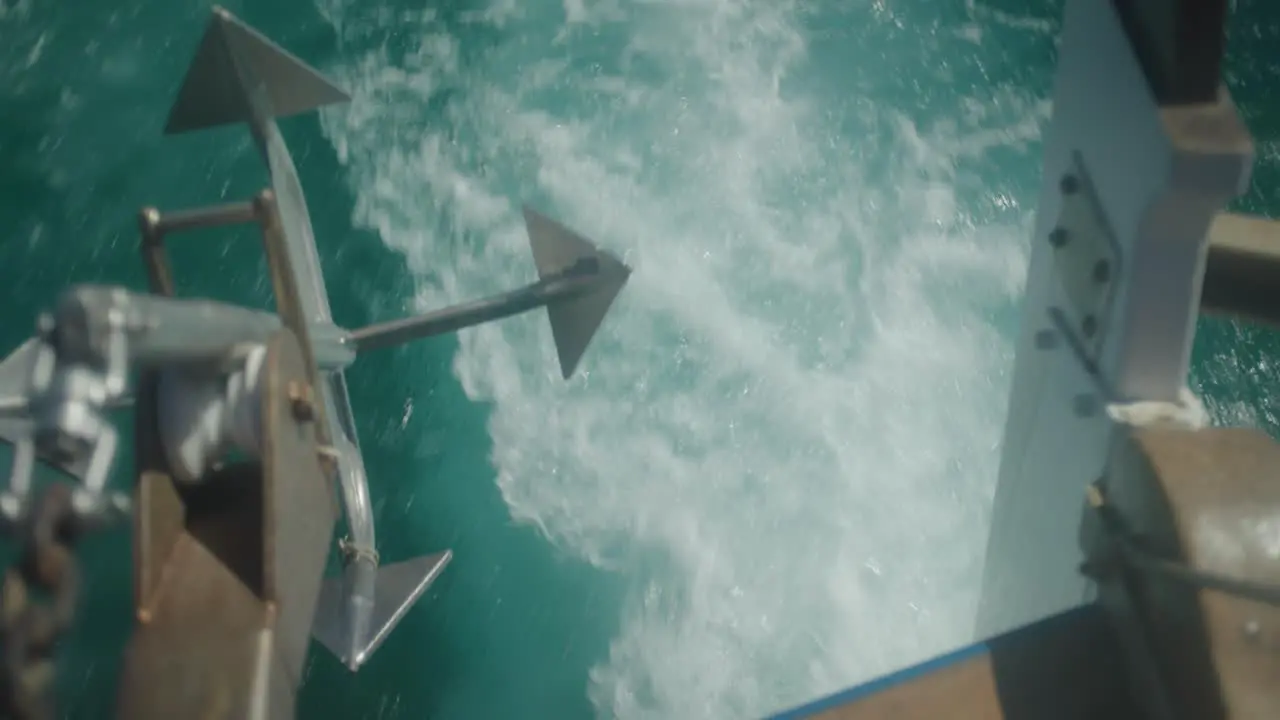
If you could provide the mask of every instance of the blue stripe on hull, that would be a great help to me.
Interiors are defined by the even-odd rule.
[[[1082,620],[1082,616],[1099,612],[1098,607],[1091,605],[1084,605],[1019,628],[1003,635],[964,647],[881,677],[772,716],[768,720],[801,720],[875,694],[892,687],[912,681],[944,668],[990,653],[992,642],[1020,635],[1042,632],[1059,624]]]

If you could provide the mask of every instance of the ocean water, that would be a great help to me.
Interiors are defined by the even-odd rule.
[[[560,381],[546,320],[535,314],[361,360],[348,375],[375,496],[384,559],[453,548],[455,562],[357,678],[316,650],[300,701],[302,718],[742,718],[762,716],[969,641],[1039,170],[1039,130],[1048,117],[1059,3],[901,0],[472,0],[468,2],[282,0],[224,5],[351,91],[353,103],[281,123],[307,190],[337,321],[351,327],[496,291],[534,278],[519,208],[529,202],[623,256],[636,270],[574,379]],[[133,214],[144,204],[174,207],[248,196],[264,178],[242,128],[163,139],[162,122],[209,13],[207,2],[0,2],[0,280],[9,300],[0,337],[9,348],[30,333],[33,317],[68,281],[107,280],[142,287]],[[65,648],[61,680],[67,718],[103,718],[129,622],[128,536],[112,532],[84,550],[89,586],[81,622]],[[1274,339],[1230,322],[1203,321],[1193,378],[1220,422],[1276,429]],[[1280,37],[1280,10],[1241,0],[1232,21],[1229,83],[1259,142],[1259,165],[1243,210],[1277,211],[1278,63],[1264,52]],[[201,233],[174,251],[184,291],[264,305],[268,294],[252,235]]]

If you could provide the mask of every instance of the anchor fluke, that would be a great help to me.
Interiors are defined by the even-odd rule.
[[[452,558],[452,551],[446,550],[399,562],[377,566],[367,560],[363,568],[358,560],[347,566],[343,575],[326,578],[321,587],[311,634],[352,671],[357,671],[381,645],[405,615],[439,576]],[[350,591],[358,585],[355,578],[362,570],[374,574],[374,592],[371,598]]]
[[[536,267],[541,279],[546,280],[568,272],[585,261],[594,261],[594,276],[589,286],[578,294],[569,294],[548,303],[547,309],[563,377],[569,379],[616,297],[629,278],[631,271],[622,261],[606,251],[599,250],[594,244],[571,229],[525,206],[523,211]]]
[[[371,325],[352,332],[347,340],[360,352],[398,345],[507,317],[543,306],[547,307],[562,374],[565,379],[571,376],[617,295],[632,272],[620,259],[565,226],[526,207],[524,217],[539,280],[523,288],[411,317]]]
[[[227,124],[252,121],[252,114],[249,94],[262,92],[273,117],[287,117],[328,105],[350,101],[349,95],[301,60],[244,24],[221,7],[215,7],[204,34],[169,116],[165,130],[165,134],[175,134]]]

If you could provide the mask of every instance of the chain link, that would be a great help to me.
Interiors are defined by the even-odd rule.
[[[22,530],[20,555],[15,564],[6,570],[0,590],[0,650],[3,654],[3,663],[0,667],[0,718],[7,720],[54,720],[55,710],[51,689],[54,678],[54,646],[73,621],[79,593],[80,575],[73,547],[82,528],[73,507],[74,486],[58,482],[41,494]],[[35,596],[36,592],[46,596],[43,601]]]

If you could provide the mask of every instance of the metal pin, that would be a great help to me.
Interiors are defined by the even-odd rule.
[[[254,205],[250,202],[235,202],[219,205],[171,212],[158,216],[156,222],[158,231],[165,234],[182,231],[253,222],[255,218]]]
[[[290,381],[288,385],[288,395],[291,405],[292,414],[295,419],[302,422],[309,422],[313,420],[315,415],[314,403],[310,386],[300,381]]]

